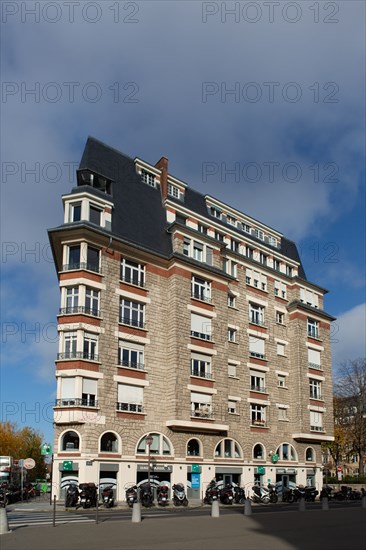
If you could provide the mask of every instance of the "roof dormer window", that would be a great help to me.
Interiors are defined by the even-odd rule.
[[[156,186],[156,184],[155,175],[143,169],[142,169],[141,173],[142,181],[150,186],[155,188]]]

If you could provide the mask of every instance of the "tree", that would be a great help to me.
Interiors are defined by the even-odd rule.
[[[35,468],[27,472],[27,480],[32,481],[38,478],[45,478],[47,471],[44,458],[41,454],[41,450],[43,435],[29,426],[18,430],[16,424],[9,422],[0,423],[0,456],[11,456],[15,459],[33,458],[36,464]]]
[[[337,410],[335,410],[335,421],[342,429],[345,433],[348,446],[348,453],[355,452],[359,458],[359,475],[364,476],[364,462],[366,455],[366,357],[342,363],[335,379],[334,388],[335,399],[337,402]]]

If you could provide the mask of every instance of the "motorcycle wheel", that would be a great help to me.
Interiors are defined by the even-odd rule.
[[[174,502],[175,505],[177,506],[181,506],[182,503],[181,502],[179,499],[176,499]]]
[[[292,503],[296,500],[295,499],[294,495],[290,495],[287,497],[287,501],[290,503]]]
[[[188,500],[185,498],[182,503],[184,507],[188,506]]]
[[[262,501],[264,504],[268,504],[270,501],[270,500],[269,496],[264,496],[266,497],[263,497]]]
[[[272,494],[274,495],[271,495],[270,500],[271,503],[277,503],[278,501],[278,496],[276,494]]]

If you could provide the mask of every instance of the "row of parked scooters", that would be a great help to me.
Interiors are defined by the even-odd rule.
[[[5,507],[10,504],[24,500],[29,500],[40,494],[39,489],[31,483],[25,483],[22,490],[20,485],[14,484],[10,484],[5,482],[0,485],[0,507]]]
[[[74,484],[68,485],[65,498],[65,508],[75,507],[76,508],[81,507],[85,509],[87,508],[96,507],[98,499],[98,493],[97,486],[93,483],[82,483],[78,485]],[[101,492],[101,503],[107,508],[114,507],[114,494],[112,486],[105,486]]]
[[[154,505],[154,494],[152,485],[148,483],[142,483],[138,488],[136,484],[126,490],[126,499],[128,506],[132,507],[134,503],[140,501],[143,506],[148,508]],[[188,506],[188,500],[186,496],[185,488],[182,483],[172,485],[172,501],[175,506]],[[167,506],[169,503],[169,488],[165,485],[156,485],[157,503],[161,506]]]

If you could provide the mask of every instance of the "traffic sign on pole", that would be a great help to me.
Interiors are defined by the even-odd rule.
[[[23,460],[23,465],[25,469],[29,470],[34,468],[36,464],[33,458],[27,458]]]
[[[342,472],[342,466],[337,466],[337,472]]]

